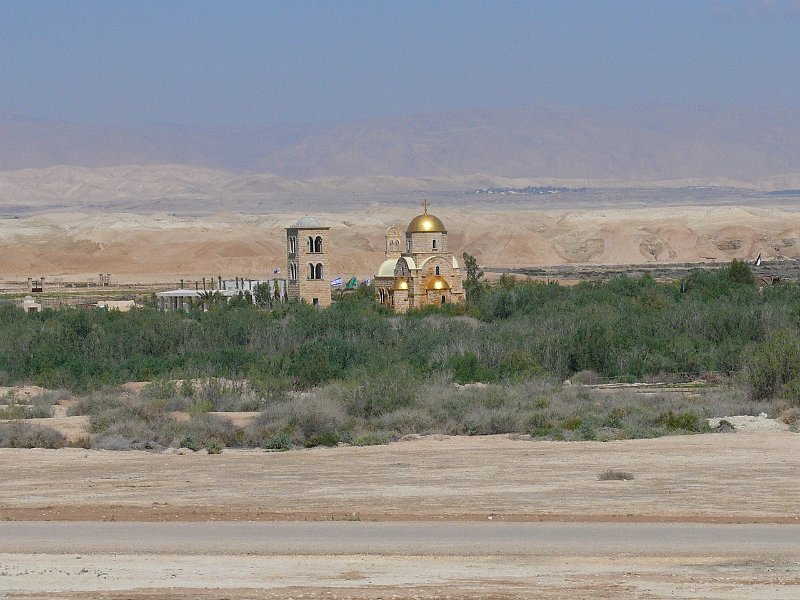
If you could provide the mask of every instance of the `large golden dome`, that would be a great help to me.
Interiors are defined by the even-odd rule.
[[[428,233],[435,232],[446,233],[446,229],[442,221],[437,217],[427,213],[428,202],[426,199],[423,203],[424,213],[413,218],[410,222],[406,230],[407,233]]]

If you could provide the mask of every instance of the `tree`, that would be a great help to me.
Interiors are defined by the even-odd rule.
[[[483,284],[479,281],[484,275],[484,271],[479,266],[476,258],[465,251],[463,257],[466,274],[466,278],[464,283],[464,287],[466,294],[466,298],[469,303],[477,301],[481,295],[483,290]]]
[[[734,283],[749,285],[755,285],[755,280],[750,265],[743,261],[737,259],[733,259],[728,268],[728,277],[731,282]]]
[[[272,308],[273,297],[271,293],[269,283],[263,282],[257,285],[253,291],[253,295],[256,305],[263,308]]]
[[[225,299],[219,291],[208,290],[199,294],[198,299],[203,310],[206,311],[221,305],[225,302]]]

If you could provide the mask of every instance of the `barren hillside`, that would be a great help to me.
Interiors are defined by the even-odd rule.
[[[727,261],[734,257],[753,259],[761,252],[766,260],[776,257],[800,258],[800,210],[783,207],[752,208],[719,206],[637,209],[549,210],[461,210],[446,207],[436,211],[450,230],[450,247],[458,255],[465,250],[477,256],[483,265],[509,267],[573,263],[618,264],[669,262]],[[285,271],[284,229],[296,219],[298,213],[285,212],[271,215],[228,214],[205,217],[180,217],[165,215],[54,213],[24,218],[0,219],[0,260],[5,278],[45,275],[85,276],[94,278],[98,272],[111,272],[116,280],[140,280],[175,281],[213,275],[263,277],[279,266]],[[383,235],[389,224],[403,227],[418,210],[412,206],[404,208],[375,207],[353,212],[321,213],[320,218],[332,227],[331,262],[335,275],[372,276],[383,258]]]

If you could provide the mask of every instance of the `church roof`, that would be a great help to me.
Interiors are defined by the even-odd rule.
[[[393,277],[395,269],[398,259],[388,259],[383,262],[380,266],[377,273],[376,277]]]
[[[407,227],[406,232],[409,233],[427,233],[434,232],[447,233],[446,229],[442,221],[434,215],[428,213],[428,202],[426,199],[423,203],[424,210],[423,214],[417,216],[412,219]]]
[[[297,221],[294,225],[295,228],[304,229],[316,229],[323,228],[320,222],[316,217],[310,216],[304,216]]]

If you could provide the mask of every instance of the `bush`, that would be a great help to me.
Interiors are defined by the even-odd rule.
[[[59,432],[51,428],[19,421],[7,423],[0,423],[0,447],[7,448],[38,448],[55,449],[62,448],[67,445],[66,438]]]
[[[671,410],[661,414],[658,420],[660,424],[670,430],[680,430],[694,432],[701,432],[710,430],[707,422],[694,412],[675,413]]]
[[[161,435],[172,437],[172,444],[196,451],[204,448],[211,454],[219,453],[225,447],[232,447],[241,446],[244,440],[244,434],[228,420],[215,415],[202,414],[194,416],[187,422],[170,422],[164,428]]]
[[[586,369],[575,373],[570,377],[570,381],[574,384],[591,385],[599,384],[602,380],[600,376],[594,371]]]
[[[744,376],[748,386],[751,398],[756,399],[772,398],[784,386],[800,376],[800,338],[784,333],[776,333],[757,346],[746,361],[744,369]]]
[[[291,438],[286,432],[282,431],[271,436],[265,440],[264,445],[260,444],[262,448],[273,450],[287,450],[292,447]]]
[[[321,433],[307,438],[304,443],[305,448],[309,448],[319,446],[333,447],[338,445],[341,439],[338,433],[329,431],[327,432]]]
[[[177,387],[174,381],[163,379],[150,382],[143,388],[141,393],[143,397],[153,399],[161,399],[165,400],[173,397],[177,395]]]

